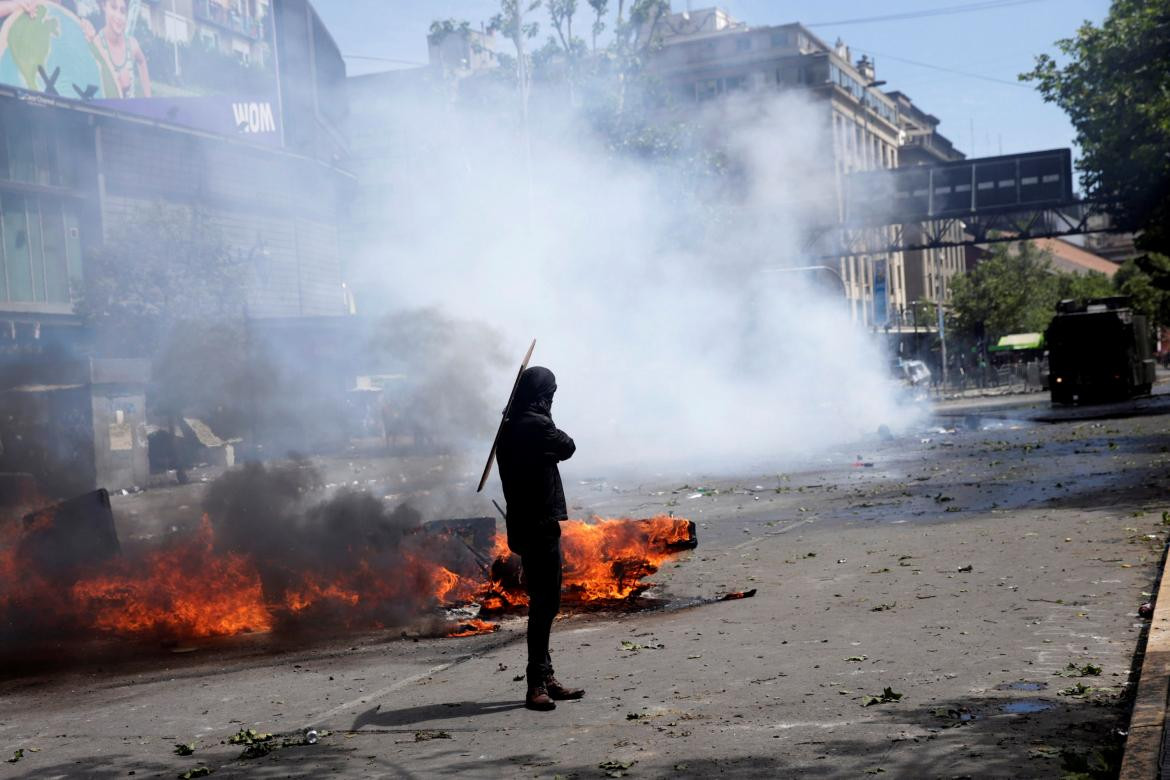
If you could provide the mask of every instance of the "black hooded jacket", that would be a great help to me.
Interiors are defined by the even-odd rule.
[[[554,374],[544,367],[529,367],[521,376],[511,408],[500,435],[497,451],[499,471],[507,507],[508,544],[511,549],[519,554],[536,543],[555,541],[560,535],[559,521],[567,519],[567,508],[558,463],[571,457],[575,451],[575,444],[567,434],[556,428],[551,417],[551,405],[556,386]]]

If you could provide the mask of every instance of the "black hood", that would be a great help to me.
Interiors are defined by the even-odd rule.
[[[546,413],[550,410],[553,396],[557,388],[554,374],[549,369],[539,366],[534,366],[526,369],[521,375],[513,402],[513,408],[517,411],[521,411],[531,408],[535,408]]]

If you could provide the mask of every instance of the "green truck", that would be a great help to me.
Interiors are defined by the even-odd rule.
[[[1057,306],[1057,313],[1046,330],[1045,341],[1048,348],[1049,387],[1053,404],[1074,404],[1119,401],[1150,394],[1155,378],[1155,363],[1152,356],[1150,333],[1146,317],[1133,312],[1128,297],[1118,296],[1088,300],[1082,304],[1076,301],[1061,301]]]

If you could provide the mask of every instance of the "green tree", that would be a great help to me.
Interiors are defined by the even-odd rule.
[[[989,344],[1010,333],[1043,331],[1054,313],[1059,296],[1059,279],[1052,273],[1050,264],[1051,256],[1028,242],[1017,245],[997,244],[991,251],[991,255],[967,274],[956,277],[952,282],[952,313],[956,326],[962,334],[974,340],[981,338]]]
[[[470,33],[470,22],[466,21],[459,21],[452,18],[441,20],[436,20],[432,22],[429,28],[427,37],[429,45],[441,45],[446,38],[451,35],[466,35]]]
[[[1115,0],[1100,28],[1085,22],[1074,38],[1059,40],[1056,45],[1068,59],[1063,65],[1047,54],[1038,56],[1035,69],[1020,78],[1034,81],[1046,101],[1056,103],[1070,116],[1081,151],[1081,183],[1087,197],[1104,201],[1119,230],[1140,232],[1139,246],[1153,251],[1170,252],[1170,88],[1170,3],[1165,0]]]
[[[1060,273],[1056,274],[1056,291],[1058,300],[1074,299],[1082,302],[1089,299],[1107,297],[1117,294],[1113,281],[1103,273],[1095,272],[1089,272],[1084,274]]]
[[[608,0],[588,0],[588,3],[594,14],[594,21],[591,28],[592,36],[592,49],[595,54],[597,50],[597,39],[606,30],[605,18],[608,11]]]
[[[1127,261],[1119,268],[1113,280],[1118,293],[1130,297],[1134,310],[1147,316],[1152,326],[1170,325],[1170,258],[1160,255],[1152,254]]]
[[[578,40],[574,36],[572,30],[573,19],[576,13],[578,4],[576,0],[546,0],[546,7],[549,15],[550,21],[565,52],[570,58],[578,51]]]

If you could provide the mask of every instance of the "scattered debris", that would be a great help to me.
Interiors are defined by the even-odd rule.
[[[617,778],[624,777],[626,773],[637,761],[620,761],[611,759],[600,763],[597,767],[605,773],[607,777]]]
[[[439,739],[452,739],[452,737],[448,732],[440,730],[419,730],[414,733],[414,742],[421,742]]]
[[[274,739],[274,735],[269,733],[262,733],[250,728],[245,730],[242,729],[228,739],[228,744],[241,745],[251,745],[256,743],[267,742]]]
[[[973,572],[973,564],[968,564],[958,568],[956,572],[962,573],[966,573]]]
[[[200,766],[186,771],[178,775],[179,780],[191,780],[194,778],[206,777],[212,774],[214,770],[205,766]]]
[[[883,603],[879,604],[876,606],[872,607],[870,611],[874,612],[878,612],[891,610],[896,607],[896,602],[888,603],[889,604]]]
[[[1076,684],[1067,688],[1059,690],[1058,695],[1076,698],[1083,698],[1093,692],[1093,688],[1085,685],[1081,682],[1077,682]]]
[[[173,750],[176,755],[183,756],[190,756],[196,751],[196,745],[193,741],[192,743],[178,743],[175,745]]]
[[[251,759],[263,757],[276,750],[285,748],[317,744],[320,739],[329,735],[328,730],[308,729],[294,736],[288,736],[278,739],[278,735],[269,733],[259,732],[255,729],[242,729],[227,739],[228,744],[243,745],[244,749],[240,756],[241,759]]]
[[[7,759],[7,763],[16,763],[20,761],[24,756],[24,749],[18,749],[14,751],[12,758]]]
[[[963,726],[977,719],[976,715],[966,708],[962,707],[939,707],[931,711],[933,715],[946,721],[943,725],[944,728],[951,728]]]
[[[847,662],[862,662],[868,659],[866,655],[853,655],[855,656],[850,656],[843,659]]]
[[[1075,677],[1100,676],[1102,672],[1102,667],[1091,663],[1087,663],[1082,666],[1078,666],[1075,662],[1069,662],[1064,669],[1056,672],[1056,676]]]
[[[754,588],[746,591],[740,591],[730,592],[725,594],[718,599],[721,601],[726,601],[750,598],[754,597],[758,591]]]
[[[652,643],[644,645],[639,643],[627,640],[621,640],[621,649],[633,652],[637,652],[641,650],[651,650],[662,649],[666,646],[660,642]]]
[[[280,747],[277,743],[271,742],[261,742],[247,745],[244,749],[240,756],[241,759],[252,759],[264,757]]]
[[[1138,611],[1139,617],[1146,619],[1152,618],[1153,612],[1153,604],[1150,602],[1145,602],[1139,606]]]
[[[880,695],[876,696],[872,695],[868,695],[862,698],[861,706],[866,707],[883,703],[893,703],[898,701],[903,698],[903,694],[894,692],[891,687],[885,687]]]

